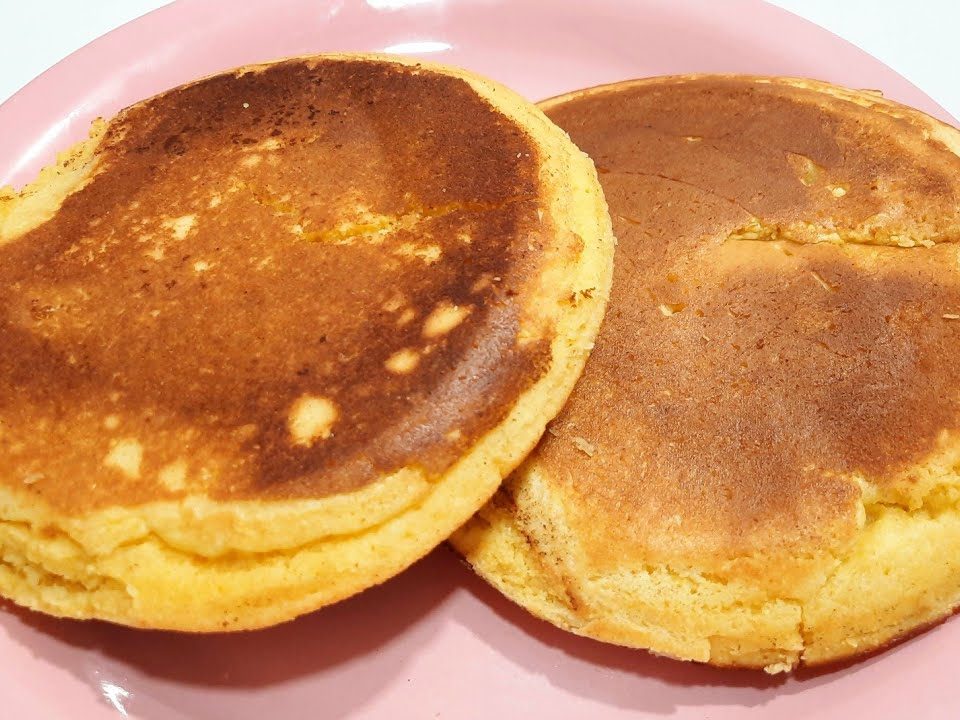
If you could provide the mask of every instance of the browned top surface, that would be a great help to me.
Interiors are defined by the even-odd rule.
[[[860,473],[884,487],[938,449],[942,431],[960,431],[960,318],[960,265],[956,237],[943,233],[937,246],[904,248],[726,239],[754,217],[775,224],[799,219],[844,226],[883,212],[920,217],[932,225],[951,218],[959,206],[960,159],[910,125],[813,91],[728,79],[706,78],[686,83],[648,83],[574,99],[547,111],[598,164],[619,241],[612,298],[600,338],[569,404],[539,448],[538,461],[582,499],[577,530],[597,539],[592,550],[615,560],[639,545],[647,557],[739,556],[761,548],[821,547],[853,527],[857,488],[839,476]],[[794,154],[812,159],[822,169],[812,185],[799,182]],[[837,198],[828,186],[840,183],[848,192]]]
[[[323,496],[367,485],[383,473],[414,463],[439,473],[504,417],[521,392],[544,372],[549,347],[546,340],[516,347],[519,312],[536,260],[539,196],[537,147],[514,123],[478,97],[465,81],[437,73],[375,62],[324,60],[317,64],[292,61],[240,75],[226,74],[169,92],[128,109],[112,123],[100,156],[105,169],[86,187],[69,198],[54,219],[0,250],[0,481],[24,486],[64,509],[126,504],[201,490],[219,498]],[[443,303],[469,311],[461,323],[429,334],[427,317]],[[322,408],[320,424],[297,425],[290,417],[303,405]],[[307,427],[308,439],[296,444],[290,428]]]

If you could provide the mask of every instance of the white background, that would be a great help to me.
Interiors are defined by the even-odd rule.
[[[930,95],[955,117],[960,117],[960,52],[957,47],[960,24],[960,0],[773,0],[776,4],[808,19],[851,41],[899,72]],[[127,21],[165,4],[167,0],[0,0],[0,103],[38,74],[79,47]],[[701,0],[705,3],[725,0]]]

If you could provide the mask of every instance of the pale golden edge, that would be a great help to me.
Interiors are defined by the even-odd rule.
[[[571,144],[564,134],[512,92],[485,80],[458,73],[488,98],[515,103],[516,120],[529,131],[549,140],[545,153],[553,177],[568,177],[572,166],[587,177],[586,187],[553,186],[552,206],[557,209],[558,225],[570,227],[587,242],[572,273],[568,269],[569,286],[554,291],[560,308],[550,371],[519,399],[506,421],[488,435],[412,505],[374,526],[322,538],[273,553],[234,552],[214,559],[201,557],[167,541],[162,530],[172,532],[178,520],[169,503],[147,504],[134,513],[113,510],[112,524],[121,534],[104,533],[103,517],[52,518],[42,512],[33,513],[14,497],[0,497],[0,507],[14,505],[17,521],[0,521],[3,561],[0,567],[0,588],[20,603],[58,615],[105,618],[129,624],[189,630],[241,629],[273,624],[347,596],[390,577],[438,544],[491,495],[500,481],[534,445],[548,421],[560,408],[582,367],[603,314],[612,271],[613,236],[593,164]],[[321,522],[360,497],[331,498],[336,507],[324,507],[326,500],[270,504],[266,525],[285,521],[303,513]],[[194,497],[187,521],[193,522],[197,512],[227,515],[230,528],[260,513],[260,503],[207,503]],[[596,288],[593,299],[568,308],[565,303],[572,289]],[[218,587],[211,596],[196,592],[197,582]],[[419,470],[407,468],[383,480],[387,482]],[[250,539],[253,527],[240,534]]]
[[[54,163],[42,169],[35,180],[18,191],[8,186],[0,187],[0,247],[50,219],[68,196],[85,186],[98,171],[96,152],[109,124],[99,119],[92,123],[88,137],[66,150],[58,154]]]
[[[554,536],[572,531],[562,523],[562,497],[556,494],[536,504],[522,501],[524,482],[547,486],[534,457],[509,478],[520,512],[507,509],[512,500],[503,490],[451,538],[451,543],[484,579],[531,613],[568,631],[607,642],[644,649],[671,657],[726,666],[763,668],[770,672],[788,671],[800,664],[822,664],[877,650],[951,614],[960,602],[960,474],[945,478],[941,487],[951,489],[950,499],[911,509],[864,500],[862,528],[842,556],[832,560],[832,569],[804,598],[773,597],[747,583],[725,583],[688,567],[677,568],[665,563],[637,564],[626,562],[619,571],[599,575],[580,557],[575,544],[556,543]],[[549,533],[518,516],[551,516]],[[788,569],[771,561],[774,572]]]
[[[567,522],[563,494],[552,490],[550,479],[532,456],[514,473],[494,499],[450,539],[452,544],[481,576],[531,613],[578,635],[620,645],[644,649],[673,658],[761,668],[783,663],[793,666],[802,648],[800,608],[792,601],[759,597],[756,592],[738,595],[739,587],[725,585],[689,567],[679,569],[664,563],[642,563],[625,559],[618,569],[604,573],[596,570],[582,553],[571,525]]]
[[[688,627],[667,628],[659,622],[640,624],[608,603],[596,603],[601,594],[591,588],[598,580],[585,565],[578,566],[575,548],[565,548],[562,566],[542,550],[551,540],[492,501],[451,538],[451,543],[483,578],[533,614],[571,632],[607,642],[645,649],[675,658],[728,666],[763,668],[770,672],[788,671],[800,664],[822,664],[880,649],[915,630],[950,615],[960,604],[960,566],[951,561],[960,552],[960,501],[937,509],[890,507],[876,497],[862,499],[863,528],[816,591],[806,599],[771,597],[745,604],[730,600],[728,590],[705,578],[695,578],[697,593],[712,595],[717,599],[713,610],[697,609],[697,626],[713,628],[692,637]],[[861,105],[918,119],[954,153],[960,155],[960,131],[923,113],[865,92],[843,89],[821,82],[787,78],[754,78],[818,90]],[[624,569],[626,573],[659,574],[659,582],[672,583],[678,597],[689,588],[691,578],[665,564]],[[573,92],[539,103],[544,110],[577,97],[615,90],[631,85],[673,81],[677,78],[656,78],[617,83]],[[948,461],[938,478],[924,488],[924,494],[960,487],[960,466]],[[540,473],[534,454],[506,483],[521,487]],[[916,532],[915,542],[896,543],[897,535],[882,532],[895,518]],[[877,553],[883,547],[893,561],[866,591],[862,581],[881,560]],[[645,604],[655,612],[659,597],[651,594]],[[740,626],[742,632],[723,635],[717,629]],[[543,507],[527,506],[522,509],[535,516]],[[554,497],[551,502],[562,508],[562,498]],[[644,600],[637,588],[633,601]]]

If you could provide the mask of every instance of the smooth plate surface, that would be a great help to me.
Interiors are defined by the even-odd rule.
[[[477,579],[443,548],[400,577],[357,598],[272,630],[233,636],[191,636],[141,632],[95,623],[61,622],[0,605],[0,661],[5,717],[98,720],[124,715],[149,720],[189,718],[514,718],[629,718],[732,719],[869,716],[881,720],[912,716],[936,720],[956,717],[952,664],[960,641],[960,624],[951,622],[892,650],[854,665],[787,679],[683,664],[574,637],[532,618]],[[809,76],[855,87],[882,89],[886,95],[950,120],[944,111],[898,75],[847,43],[802,20],[754,0],[708,3],[695,0],[599,0],[593,3],[502,0],[331,0],[249,0],[181,0],[103,37],[45,73],[0,108],[0,183],[24,184],[60,149],[85,135],[89,121],[163,89],[207,73],[250,62],[310,52],[355,50],[407,52],[483,72],[536,100],[579,87],[639,76],[706,71]]]

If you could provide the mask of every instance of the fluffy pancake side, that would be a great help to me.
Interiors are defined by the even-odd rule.
[[[613,239],[593,165],[545,116],[507,89],[466,72],[389,57],[346,55],[296,59],[240,69],[163,93],[95,126],[90,136],[24,190],[0,192],[0,254],[5,275],[0,372],[7,390],[0,398],[0,591],[22,604],[59,615],[186,630],[239,629],[273,624],[347,596],[397,573],[442,540],[494,491],[502,476],[521,460],[566,398],[588,352],[608,294]]]
[[[960,346],[960,158],[960,133],[940,122],[872,94],[798,79],[692,76],[617,84],[545,101],[541,106],[598,164],[619,241],[611,306],[593,355],[569,402],[533,454],[454,541],[478,572],[533,613],[583,635],[691,660],[779,671],[872,651],[951,613],[960,601],[960,569],[953,559],[960,544],[960,371],[952,360]]]

